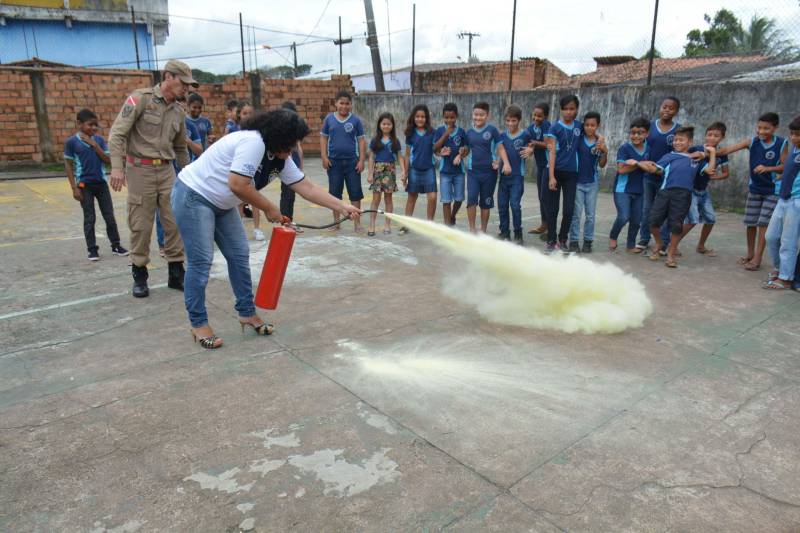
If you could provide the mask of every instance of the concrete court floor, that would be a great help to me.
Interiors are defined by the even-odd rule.
[[[596,261],[612,261],[644,282],[656,309],[643,328],[614,335],[575,335],[495,325],[440,292],[442,277],[458,263],[419,236],[355,237],[350,225],[337,234],[309,231],[298,237],[279,309],[269,317],[278,327],[272,338],[240,333],[221,261],[207,291],[212,324],[225,341],[224,349],[207,352],[191,341],[181,295],[165,287],[165,261],[153,254],[150,298],[133,300],[127,259],[110,256],[102,222],[97,225],[102,261],[91,265],[85,258],[80,211],[63,180],[0,181],[0,452],[0,530],[5,531],[581,531],[800,531],[800,297],[794,292],[774,293],[759,288],[765,272],[749,273],[735,265],[744,237],[739,215],[723,214],[710,242],[720,257],[706,258],[692,252],[697,235],[689,236],[678,271],[636,256],[603,252],[614,209],[609,194],[600,196]],[[298,200],[297,219],[325,223],[330,214]],[[530,189],[523,202],[526,226],[536,223],[536,201]],[[126,237],[124,194],[115,194],[117,218]],[[259,274],[265,244],[253,242],[254,278]],[[319,160],[308,161],[311,177],[323,182]],[[398,193],[395,208],[401,211],[406,195]],[[525,246],[541,248],[541,241],[529,239]]]

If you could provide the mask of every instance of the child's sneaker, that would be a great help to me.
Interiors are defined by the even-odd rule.
[[[88,260],[94,262],[99,261],[100,257],[98,251],[95,247],[94,249],[88,251]]]
[[[263,241],[265,240],[265,236],[262,230],[255,228],[253,231],[253,236],[256,241]]]
[[[583,245],[581,251],[583,253],[591,253],[592,251],[592,247],[593,241],[588,240],[584,240]]]
[[[523,240],[522,231],[520,230],[514,232],[514,242],[519,245],[523,245],[524,241]]]
[[[558,243],[553,241],[551,242],[547,242],[544,251],[545,254],[550,254],[556,252],[560,249]]]
[[[576,253],[580,251],[580,249],[579,242],[575,241],[570,241],[569,245],[568,250],[571,253]]]
[[[113,245],[111,248],[113,254],[117,256],[123,256],[121,257],[127,256],[129,255],[129,251],[118,244],[117,245]]]

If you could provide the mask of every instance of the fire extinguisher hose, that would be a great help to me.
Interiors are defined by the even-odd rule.
[[[317,226],[298,223],[293,222],[289,225],[292,226],[307,229],[322,230],[330,228],[338,225],[350,219],[345,217],[337,222],[330,223],[325,225]],[[361,212],[364,214],[371,213],[384,214],[384,211],[380,210],[365,210]]]

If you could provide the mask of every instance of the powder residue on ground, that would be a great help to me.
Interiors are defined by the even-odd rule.
[[[493,322],[517,326],[587,333],[617,333],[629,328],[640,327],[653,310],[642,284],[635,278],[610,263],[599,264],[579,256],[546,255],[535,250],[495,239],[486,235],[475,235],[431,222],[398,215],[386,215],[464,260],[464,264],[449,270],[443,277],[445,295],[459,302],[474,306],[483,317]]]

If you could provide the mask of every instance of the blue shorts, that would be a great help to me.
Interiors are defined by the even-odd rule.
[[[497,174],[476,175],[472,173],[468,173],[467,178],[467,207],[479,205],[482,209],[491,209],[494,205],[494,194],[497,182]]]
[[[355,157],[346,159],[330,159],[331,165],[327,172],[329,183],[329,194],[341,200],[345,184],[350,202],[359,201],[364,198],[361,183],[361,174],[356,171],[356,165],[358,161]]]
[[[409,175],[408,184],[406,188],[406,193],[433,193],[437,192],[436,176],[434,168],[430,168],[426,170],[419,170],[412,167],[409,171]]]
[[[450,174],[440,173],[440,198],[442,203],[463,202],[465,198],[465,174]]]
[[[699,191],[694,190],[692,196],[692,200],[689,212],[685,220],[685,224],[696,224],[700,223],[707,224],[716,224],[716,218],[715,213],[709,192],[707,190]]]

